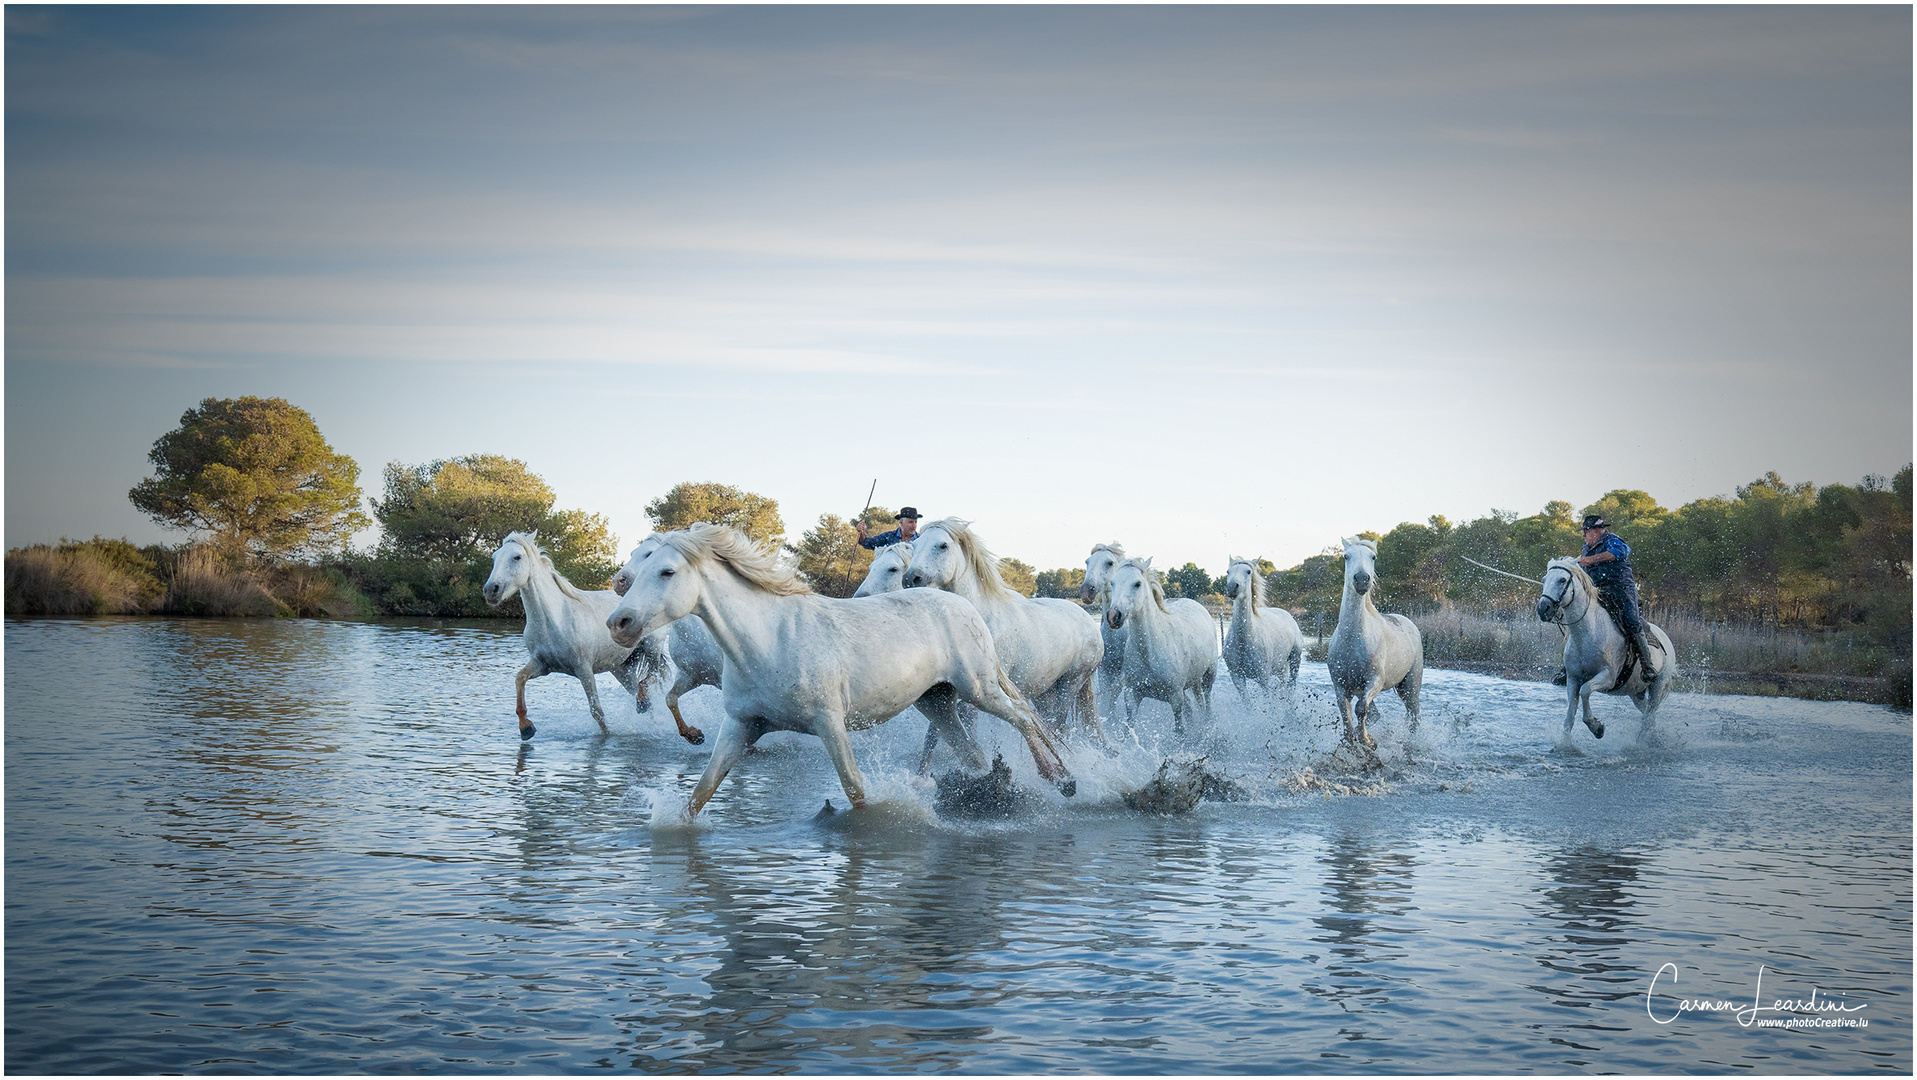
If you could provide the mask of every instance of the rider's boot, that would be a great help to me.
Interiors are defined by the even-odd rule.
[[[1654,679],[1663,665],[1661,650],[1655,650],[1646,633],[1641,630],[1632,636],[1638,650],[1644,675],[1647,681]]]
[[[1552,685],[1565,686],[1568,682],[1567,670],[1561,667],[1551,679]]]

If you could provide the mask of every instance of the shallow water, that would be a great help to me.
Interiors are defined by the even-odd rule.
[[[1307,665],[1297,714],[1247,705],[1221,677],[1215,725],[1188,742],[1250,796],[1171,819],[1138,815],[1121,802],[1179,743],[1163,705],[1148,704],[1116,757],[1079,748],[1075,799],[1042,786],[1008,727],[980,720],[1029,793],[1009,821],[943,820],[930,781],[912,777],[924,721],[910,713],[854,741],[873,801],[863,810],[814,824],[824,800],[845,801],[817,740],[776,733],[742,762],[695,825],[678,814],[706,756],[675,736],[663,709],[639,715],[604,676],[613,736],[599,736],[576,682],[556,675],[528,686],[539,737],[522,747],[510,711],[518,635],[501,626],[133,619],[6,622],[6,1054],[9,1072],[566,1072],[599,1069],[850,1072],[1910,1072],[1911,1068],[1911,716],[1864,704],[1674,695],[1649,745],[1624,698],[1601,700],[1608,736],[1556,750],[1561,689],[1429,671],[1423,726],[1412,736],[1394,699],[1381,705],[1382,774],[1340,772],[1323,665]],[[1847,1013],[1678,1012],[1685,998],[1752,1003],[1762,967],[1762,1003],[1817,994]],[[706,688],[684,700],[688,721],[715,730],[720,695]],[[1864,1027],[1765,1027],[1792,1016]]]

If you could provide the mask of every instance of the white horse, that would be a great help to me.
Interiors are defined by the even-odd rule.
[[[687,724],[679,707],[679,701],[687,693],[700,686],[721,687],[722,657],[710,632],[698,619],[688,617],[675,621],[666,629],[648,636],[643,642],[665,641],[674,670],[674,681],[667,693],[666,704],[683,738],[696,745],[704,742],[703,732]],[[634,579],[641,554],[658,545],[656,538],[650,537],[633,550],[627,563],[614,575],[611,583],[615,595],[624,596]]]
[[[556,570],[531,533],[511,532],[495,551],[493,569],[481,592],[487,604],[496,607],[518,594],[526,614],[523,640],[530,659],[516,674],[516,709],[521,740],[531,739],[537,731],[528,716],[525,694],[526,681],[559,671],[576,676],[585,690],[592,715],[602,731],[609,733],[597,688],[595,674],[609,671],[635,698],[636,707],[643,710],[647,702],[645,681],[663,669],[664,658],[654,643],[617,644],[606,630],[605,619],[619,601],[615,594],[605,590],[581,591]]]
[[[1014,725],[1025,737],[1039,773],[1070,796],[1077,788],[1041,721],[1000,668],[989,630],[976,609],[954,595],[924,588],[842,601],[817,596],[791,568],[776,563],[739,531],[700,522],[684,530],[658,534],[659,545],[641,553],[628,591],[606,622],[616,641],[633,642],[677,619],[696,614],[712,632],[724,658],[721,684],[727,715],[687,809],[696,816],[745,749],[771,730],[813,733],[824,742],[852,806],[864,805],[864,788],[848,732],[877,726],[915,703],[973,771],[988,767],[983,754],[956,718],[956,703],[961,699]]]
[[[853,594],[855,598],[903,590],[905,572],[910,567],[913,549],[913,541],[901,541],[878,549],[863,581]]]
[[[1126,630],[1112,627],[1106,616],[1109,605],[1109,585],[1113,572],[1126,558],[1121,544],[1097,544],[1087,558],[1085,576],[1080,592],[1081,604],[1099,605],[1095,617],[1099,625],[1104,652],[1098,675],[1097,705],[1101,715],[1115,715],[1122,679]]]
[[[1409,726],[1414,732],[1418,724],[1423,655],[1421,634],[1409,618],[1398,614],[1381,615],[1370,592],[1376,579],[1376,542],[1363,539],[1346,539],[1344,543],[1344,581],[1339,618],[1328,648],[1328,667],[1348,741],[1370,748],[1377,745],[1366,728],[1373,702],[1384,689],[1394,687],[1406,707]]]
[[[949,517],[919,530],[904,581],[908,588],[935,588],[955,593],[974,604],[992,632],[1001,667],[1038,712],[1064,729],[1074,719],[1104,741],[1091,683],[1104,654],[1095,620],[1074,602],[1055,598],[1027,598],[1006,585],[997,567],[998,561],[964,519]]]
[[[1628,678],[1620,680],[1629,641],[1599,603],[1597,586],[1575,557],[1552,559],[1547,565],[1537,611],[1541,620],[1566,627],[1564,657],[1567,691],[1567,712],[1560,742],[1569,745],[1581,702],[1585,724],[1597,738],[1602,738],[1605,726],[1594,717],[1591,706],[1591,693],[1628,694],[1644,719],[1639,738],[1651,732],[1657,710],[1667,696],[1676,673],[1675,651],[1664,629],[1645,621],[1647,636],[1664,654],[1653,679],[1645,680],[1641,663],[1632,665]]]
[[[1128,630],[1120,678],[1127,697],[1127,724],[1132,722],[1142,696],[1165,701],[1172,707],[1176,732],[1183,734],[1189,692],[1209,721],[1211,690],[1215,679],[1218,639],[1210,614],[1202,604],[1184,597],[1167,602],[1162,586],[1147,559],[1132,558],[1121,563],[1111,574],[1106,622],[1111,628]]]
[[[1246,682],[1255,682],[1269,695],[1279,683],[1288,697],[1294,692],[1304,651],[1302,634],[1294,616],[1285,608],[1265,606],[1265,581],[1253,561],[1234,556],[1230,558],[1224,591],[1233,601],[1233,613],[1225,639],[1223,653],[1226,668],[1242,698],[1247,695]]]

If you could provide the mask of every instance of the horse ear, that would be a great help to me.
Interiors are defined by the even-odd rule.
[[[1151,568],[1152,561],[1152,557],[1147,557],[1144,561],[1143,566],[1147,569]]]

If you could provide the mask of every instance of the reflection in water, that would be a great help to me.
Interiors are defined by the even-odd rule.
[[[1564,1034],[1545,1033],[1546,1039],[1575,1053],[1595,1054],[1607,1036],[1629,1031],[1628,1014],[1608,1008],[1615,1003],[1634,1005],[1642,1000],[1649,974],[1622,955],[1641,941],[1633,889],[1645,860],[1643,856],[1583,846],[1553,854],[1545,860],[1545,874],[1555,885],[1540,891],[1548,910],[1542,913],[1558,930],[1536,941],[1537,964],[1551,975],[1527,984],[1527,989],[1545,996],[1551,1005],[1589,1011],[1563,1025]],[[1573,1056],[1566,1064],[1587,1065],[1591,1060]]]
[[[1310,940],[1328,946],[1323,978],[1305,983],[1305,991],[1335,1003],[1348,1012],[1363,1012],[1390,1004],[1393,979],[1388,973],[1389,965],[1404,958],[1407,943],[1398,939],[1408,928],[1381,926],[1379,917],[1405,916],[1418,910],[1410,898],[1415,859],[1396,845],[1379,843],[1351,831],[1332,838],[1319,861],[1325,869],[1326,912],[1311,919],[1323,932]],[[1363,1037],[1355,1029],[1348,1036],[1354,1039]]]

